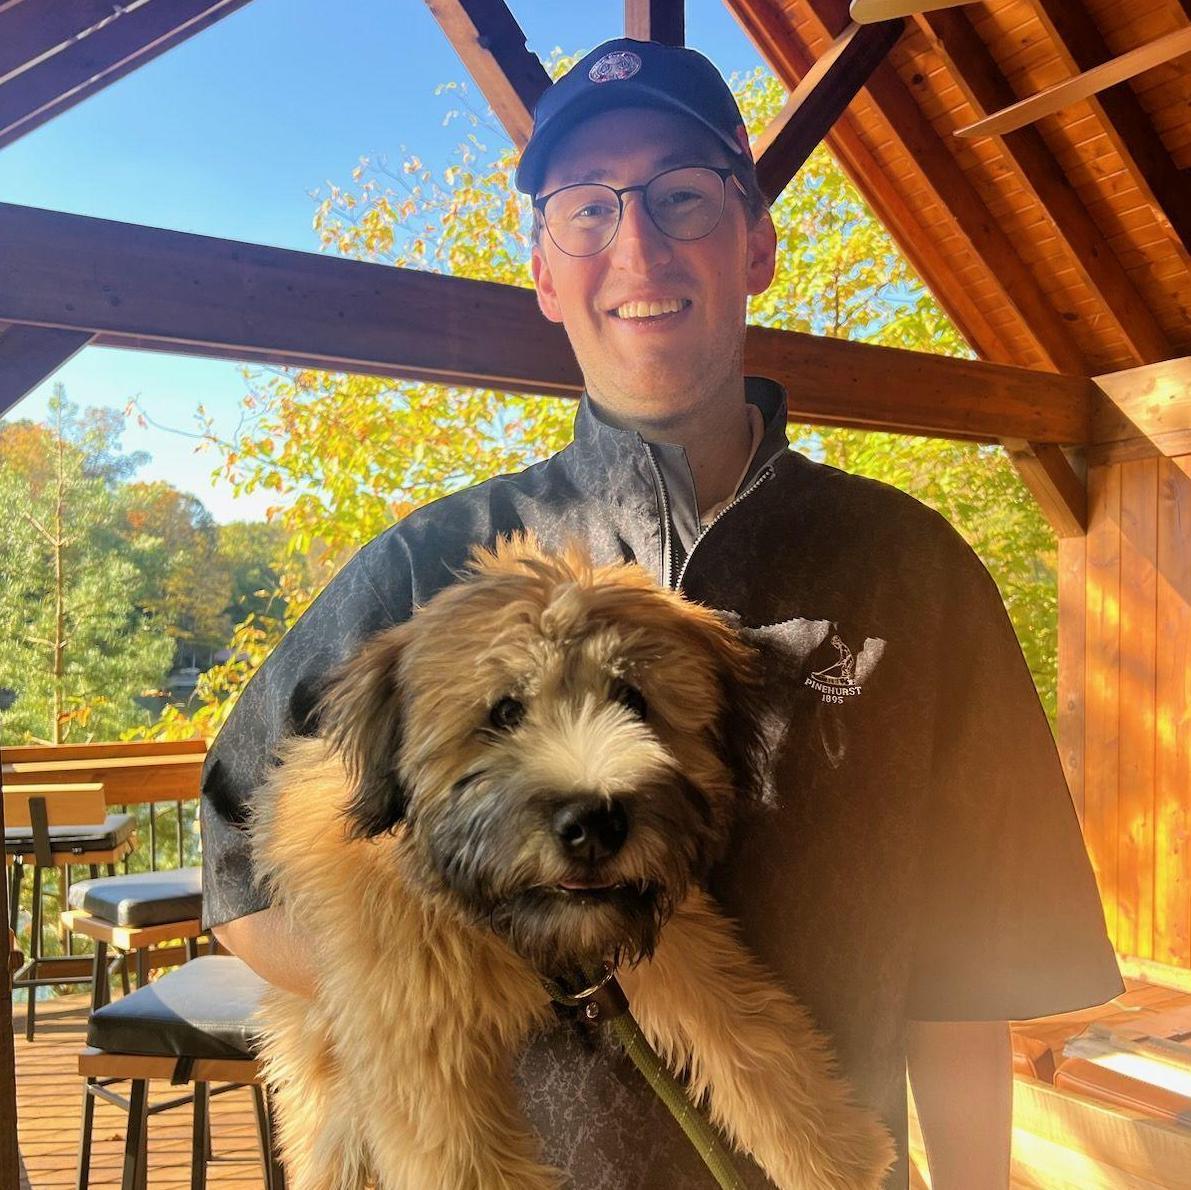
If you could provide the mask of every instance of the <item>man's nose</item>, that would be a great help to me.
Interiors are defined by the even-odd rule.
[[[672,255],[670,240],[656,225],[648,213],[642,196],[638,191],[623,196],[623,211],[619,227],[608,250],[612,258],[610,264],[627,271],[644,274],[669,261]]]

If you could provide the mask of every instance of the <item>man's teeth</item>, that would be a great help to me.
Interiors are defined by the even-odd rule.
[[[615,309],[617,316],[623,319],[652,317],[667,313],[677,312],[684,308],[688,303],[686,299],[666,299],[658,301],[633,301],[624,303]]]

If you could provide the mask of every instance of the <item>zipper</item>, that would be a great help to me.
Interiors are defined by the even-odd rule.
[[[661,564],[659,574],[659,581],[667,588],[671,588],[671,571],[672,551],[670,537],[670,518],[667,491],[659,468],[649,442],[643,442],[654,476],[660,506],[663,536],[663,544]]]
[[[685,574],[689,566],[690,561],[701,542],[706,538],[712,528],[716,524],[731,510],[741,503],[774,475],[774,469],[771,463],[765,465],[750,484],[729,503],[719,511],[703,530],[692,546],[679,573],[674,589],[680,591]]]

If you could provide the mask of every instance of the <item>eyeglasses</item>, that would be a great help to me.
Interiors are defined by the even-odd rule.
[[[646,211],[656,227],[668,237],[682,241],[694,241],[709,235],[719,224],[725,207],[727,182],[730,177],[743,197],[747,191],[731,167],[687,166],[666,170],[645,184],[617,189],[600,183],[575,183],[536,198],[532,206],[539,211],[551,240],[564,253],[573,257],[587,257],[599,253],[613,241],[623,216],[625,194],[641,191]]]

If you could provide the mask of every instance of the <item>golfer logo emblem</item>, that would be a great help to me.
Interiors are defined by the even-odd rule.
[[[875,666],[884,650],[885,641],[875,638],[866,638],[859,656],[853,653],[837,629],[829,633],[811,658],[812,669],[804,684],[817,692],[825,703],[841,704],[850,699],[861,696],[864,681]]]
[[[602,56],[589,70],[589,79],[594,83],[603,83],[611,81],[622,81],[632,77],[641,69],[642,61],[638,55],[631,51],[615,51]]]

